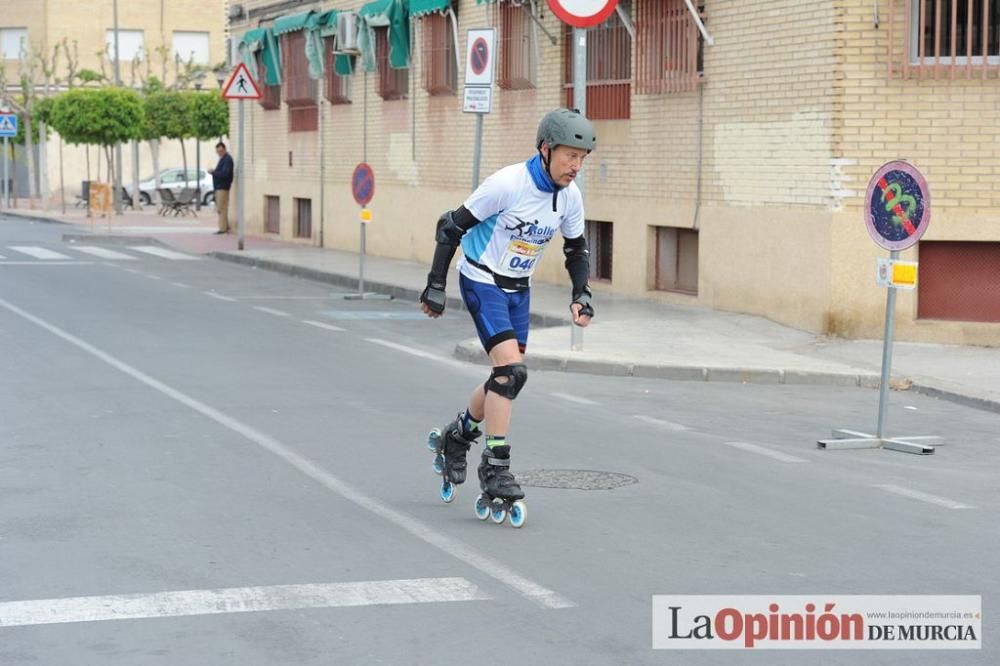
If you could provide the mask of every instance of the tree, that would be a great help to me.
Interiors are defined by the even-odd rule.
[[[216,92],[209,92],[205,93],[195,93],[192,98],[192,119],[193,133],[196,138],[203,141],[222,137],[228,134],[229,128],[229,104]]]
[[[149,133],[158,137],[181,140],[182,156],[185,174],[187,170],[186,150],[184,140],[193,136],[191,95],[172,91],[162,91],[150,94],[146,100],[145,106]]]
[[[78,89],[68,91],[54,100],[50,116],[51,123],[64,139],[71,144],[94,144],[104,148],[108,164],[112,165],[111,148],[117,143],[140,138],[143,129],[145,114],[142,98],[136,92],[121,88]],[[109,182],[114,180],[113,169],[109,168]]]

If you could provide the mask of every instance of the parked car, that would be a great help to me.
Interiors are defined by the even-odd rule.
[[[187,169],[187,179],[183,168],[172,168],[161,171],[160,176],[160,187],[169,189],[175,193],[186,188],[194,188],[198,186],[197,169]],[[159,201],[156,191],[156,182],[155,177],[149,177],[139,182],[140,201],[143,206],[148,206]],[[210,205],[214,203],[214,197],[212,176],[203,168],[200,172],[200,190],[202,194],[202,205]],[[132,197],[132,182],[124,183],[128,195]]]

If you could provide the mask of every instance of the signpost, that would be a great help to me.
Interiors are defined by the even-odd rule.
[[[373,219],[371,211],[366,207],[373,199],[375,188],[375,182],[373,170],[367,163],[361,162],[356,166],[351,179],[352,194],[355,200],[361,208],[360,215],[359,287],[357,293],[345,295],[347,300],[390,300],[392,296],[365,291],[365,276],[366,238],[367,226]]]
[[[3,138],[3,180],[2,189],[4,206],[10,209],[10,198],[8,174],[9,146],[9,139],[17,136],[18,128],[18,119],[16,113],[12,113],[5,111],[0,114],[0,134]]]
[[[463,112],[476,114],[476,128],[474,150],[472,180],[472,191],[478,187],[480,170],[483,127],[483,117],[492,111],[492,98],[495,68],[495,54],[496,32],[494,28],[470,29],[467,34],[467,45],[465,83],[463,102]]]
[[[888,289],[877,427],[875,434],[842,429],[834,430],[833,439],[817,441],[819,449],[832,449],[884,448],[903,452],[926,455],[934,453],[936,447],[944,444],[942,438],[930,436],[901,437],[887,438],[885,432],[892,358],[897,288],[914,289],[917,281],[917,263],[898,261],[900,252],[916,244],[928,228],[931,210],[930,192],[925,179],[913,165],[903,161],[892,161],[880,167],[873,176],[867,188],[865,200],[865,221],[868,232],[877,245],[890,251],[890,258],[878,258],[876,283]]]
[[[244,134],[245,122],[244,99],[258,100],[262,97],[262,93],[244,63],[239,63],[223,88],[222,95],[225,100],[238,100],[238,142],[236,172],[238,244],[238,250],[244,250],[245,228],[245,198],[244,155],[245,149]]]

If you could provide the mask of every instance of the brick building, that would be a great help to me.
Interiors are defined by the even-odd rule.
[[[901,339],[1000,345],[1000,192],[996,186],[1000,172],[1000,3],[996,0],[726,0],[705,0],[699,9],[714,44],[705,43],[685,0],[622,0],[621,11],[589,33],[587,112],[598,125],[598,150],[587,160],[585,201],[597,289],[763,315],[800,328],[851,336],[878,336],[884,314],[885,292],[874,285],[875,258],[887,254],[872,243],[863,227],[862,204],[867,181],[881,163],[908,158],[924,172],[933,194],[933,221],[922,243],[903,257],[921,260],[920,288],[900,295],[898,335]],[[440,212],[458,205],[471,188],[475,119],[462,111],[463,62],[468,28],[496,27],[499,52],[492,113],[485,117],[481,174],[532,156],[536,123],[545,111],[570,102],[571,61],[566,30],[543,2],[414,0],[377,0],[371,3],[247,0],[232,12],[231,32],[245,59],[278,81],[261,103],[247,103],[247,216],[250,230],[345,250],[358,248],[358,208],[350,194],[350,175],[357,162],[368,161],[377,175],[367,247],[374,254],[428,262],[434,224]],[[367,71],[361,56],[337,55],[337,11],[359,14],[357,24],[373,38],[374,71]],[[541,280],[566,282],[557,252],[535,274]],[[328,65],[320,83],[309,77],[309,40]],[[325,209],[320,212],[320,136],[325,137]]]

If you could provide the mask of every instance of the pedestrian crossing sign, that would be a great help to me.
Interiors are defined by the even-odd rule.
[[[0,114],[0,137],[16,137],[18,132],[17,115],[13,113]]]
[[[223,98],[228,100],[253,99],[260,99],[262,95],[255,81],[244,63],[240,63],[233,72],[227,82],[223,90]]]

